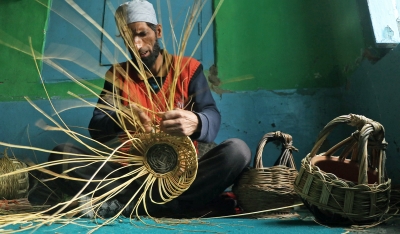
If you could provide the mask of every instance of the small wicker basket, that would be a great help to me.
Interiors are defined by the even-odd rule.
[[[385,149],[387,145],[384,136],[384,129],[381,124],[363,116],[351,114],[338,117],[327,124],[320,134],[311,152],[304,158],[298,175],[295,181],[295,189],[318,221],[325,224],[369,224],[378,221],[388,212],[391,187],[391,180],[387,178],[385,171]],[[316,154],[322,144],[332,130],[338,125],[344,122],[359,129],[349,137],[340,142],[324,153]],[[337,150],[342,150],[340,156],[332,156]]]
[[[25,198],[27,195],[29,187],[29,177],[28,172],[22,172],[17,174],[6,176],[1,176],[2,175],[27,167],[25,164],[16,159],[8,157],[7,153],[7,149],[6,149],[2,158],[0,158],[0,195],[0,199],[12,200],[13,199]]]
[[[244,209],[244,212],[248,213],[283,207],[293,205],[298,197],[294,190],[293,185],[294,180],[297,174],[293,157],[292,151],[297,149],[292,146],[292,136],[278,131],[265,134],[259,143],[254,161],[254,168],[250,168],[242,174],[238,181],[234,185],[232,189],[238,200],[238,204]],[[262,158],[263,150],[266,143],[272,141],[278,141],[282,143],[282,150],[281,154],[272,167],[263,167]],[[262,212],[251,215],[254,217],[262,217],[268,214],[268,212]]]

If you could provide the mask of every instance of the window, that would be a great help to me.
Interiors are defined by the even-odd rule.
[[[400,22],[400,18],[399,14],[400,10],[400,0],[367,0],[373,28],[376,43],[378,47],[392,48],[396,46],[400,41],[400,32],[399,28]]]

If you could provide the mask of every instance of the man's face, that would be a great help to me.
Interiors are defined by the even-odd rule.
[[[159,25],[156,26],[156,32],[151,28],[144,22],[135,22],[127,25],[132,30],[133,40],[133,45],[137,48],[140,57],[144,64],[149,68],[151,68],[155,62],[158,56],[160,51],[160,47],[157,39],[161,37],[161,26]],[[132,58],[135,58],[132,51],[130,51]]]

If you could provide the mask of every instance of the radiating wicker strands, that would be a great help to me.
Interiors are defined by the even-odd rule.
[[[172,200],[187,190],[195,178],[197,170],[197,160],[196,149],[189,137],[173,137],[160,132],[159,125],[160,110],[159,105],[166,106],[166,110],[173,110],[175,106],[174,99],[177,79],[181,72],[187,64],[181,64],[182,57],[187,53],[186,48],[187,41],[193,28],[197,25],[197,19],[201,14],[204,1],[195,1],[187,16],[184,32],[182,36],[173,35],[177,51],[173,51],[177,58],[177,63],[172,65],[175,70],[172,84],[162,98],[166,103],[158,103],[150,97],[155,93],[145,78],[145,90],[152,107],[145,107],[131,100],[126,100],[120,94],[117,83],[114,87],[116,92],[108,92],[104,97],[97,94],[102,88],[82,80],[49,59],[45,59],[38,53],[34,51],[30,40],[30,50],[41,80],[39,59],[61,72],[78,85],[85,89],[98,98],[104,101],[105,105],[97,106],[105,110],[116,111],[117,117],[110,118],[126,133],[127,137],[120,146],[114,148],[75,132],[65,123],[54,106],[43,82],[43,88],[56,117],[54,118],[42,110],[27,97],[27,101],[53,124],[40,125],[45,130],[65,132],[72,140],[84,145],[91,154],[87,155],[73,155],[77,158],[42,163],[37,165],[34,164],[22,171],[39,170],[57,178],[80,181],[84,183],[99,183],[96,191],[106,186],[114,180],[122,179],[126,182],[104,193],[87,192],[83,189],[68,201],[59,203],[49,209],[31,213],[8,215],[0,218],[0,229],[37,220],[36,224],[30,224],[17,231],[9,229],[9,233],[38,228],[61,220],[67,217],[71,217],[64,224],[74,223],[78,219],[91,211],[96,214],[102,204],[112,199],[122,190],[137,180],[142,183],[140,188],[130,198],[124,209],[130,205],[134,205],[130,218],[136,217],[141,220],[138,211],[138,206],[142,203],[146,213],[150,216],[146,207],[147,195],[153,203],[162,204]],[[85,19],[85,24],[73,17],[58,10],[53,11],[69,21],[75,26],[86,25],[86,21],[110,40],[119,51],[123,54],[138,73],[145,77],[144,73],[149,70],[139,62],[137,66],[131,60],[125,49],[121,48],[108,33],[77,4],[71,0],[65,0],[66,3]],[[73,163],[82,163],[86,166],[96,162],[102,164],[89,180],[69,176],[67,172],[57,174],[47,169],[51,166],[70,164]],[[130,167],[132,170],[120,177],[112,177],[112,172],[99,182],[95,177],[107,162],[121,163],[124,167]],[[116,19],[120,28],[121,35],[125,40],[136,58],[141,58],[133,43],[134,39],[120,13],[116,13]],[[152,121],[151,134],[146,130],[137,115],[137,110],[132,105],[147,113]],[[123,211],[122,209],[112,217],[104,219],[89,231],[90,234],[102,226],[110,224],[116,220]],[[41,151],[47,153],[63,154],[61,152],[0,142],[4,146]],[[217,5],[210,21],[203,31],[200,39],[197,44],[197,48],[218,11],[224,1],[220,0]],[[78,95],[69,92],[69,94],[84,102],[80,107],[95,107],[96,103],[89,102]],[[97,40],[93,33],[85,27],[81,31],[92,40]],[[117,72],[128,79],[128,72],[115,65]],[[128,153],[121,147],[133,145],[134,149]],[[162,150],[163,147],[171,151],[175,158],[169,158],[169,155]],[[78,202],[79,206],[70,210],[66,208],[74,202]],[[102,147],[98,148],[85,143],[86,139]],[[135,134],[131,134],[132,128],[126,126],[128,122],[133,127]],[[109,61],[115,61],[110,52]],[[122,105],[123,101],[129,102],[127,106]],[[156,161],[157,155],[161,156],[161,160]],[[152,197],[153,191],[158,196]],[[52,216],[45,215],[50,211]],[[72,170],[82,166],[75,166]],[[113,76],[111,82],[117,77]]]
[[[233,192],[237,195],[239,205],[242,206],[245,212],[252,212],[293,205],[297,197],[293,187],[293,183],[297,173],[292,154],[292,150],[298,150],[292,146],[292,136],[278,131],[265,134],[259,143],[256,156],[254,160],[254,164],[255,168],[251,168],[244,172],[238,181],[233,187]],[[282,152],[275,164],[275,166],[269,167],[263,167],[262,160],[262,154],[265,144],[271,141],[280,141],[282,144]],[[261,217],[266,215],[262,213],[260,214],[252,215],[255,217]]]
[[[389,207],[391,187],[391,180],[385,176],[385,149],[387,144],[384,138],[384,127],[377,122],[358,115],[351,114],[336,118],[329,123],[321,132],[315,145],[311,152],[302,161],[301,168],[295,182],[295,190],[302,198],[318,221],[325,223],[339,223],[347,222],[353,224],[359,224],[372,223],[380,220],[389,211]],[[317,152],[325,139],[336,125],[346,123],[350,125],[355,126],[359,129],[349,137],[334,146],[326,152],[316,155]],[[337,156],[331,156],[340,149],[342,149],[341,155]]]
[[[8,176],[0,177],[0,199],[14,199],[23,198],[27,195],[29,187],[29,178],[27,172],[22,172],[17,174]],[[15,171],[23,168],[27,168],[25,164],[16,159],[9,158],[7,154],[7,149],[6,149],[2,158],[0,158],[0,175]]]
[[[147,169],[160,183],[159,183],[162,188],[160,191],[160,195],[163,199],[163,201],[154,201],[157,203],[164,203],[172,200],[188,189],[196,177],[198,164],[196,151],[192,141],[187,137],[182,137],[174,136],[161,132],[157,133],[145,134],[140,134],[141,143],[142,143],[145,149],[144,160],[144,164]],[[170,163],[175,160],[175,165],[171,167]],[[166,145],[170,152],[162,151],[166,149]],[[155,147],[161,147],[161,149],[155,149]],[[158,164],[156,168],[154,164]]]

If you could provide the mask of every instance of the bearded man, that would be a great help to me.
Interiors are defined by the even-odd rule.
[[[150,102],[145,87],[145,79],[151,85],[154,92],[152,99],[156,104],[159,119],[160,130],[173,136],[189,136],[193,142],[213,142],[219,130],[221,119],[220,113],[213,98],[199,61],[193,58],[184,57],[181,62],[185,65],[179,75],[177,84],[173,111],[166,108],[165,96],[176,72],[173,65],[179,57],[170,54],[164,49],[160,48],[158,40],[162,37],[163,30],[161,25],[157,22],[155,11],[151,3],[143,0],[133,0],[123,4],[116,10],[116,15],[123,15],[122,20],[116,20],[119,30],[130,30],[131,37],[126,40],[124,45],[134,45],[140,58],[136,57],[134,52],[130,48],[131,61],[114,65],[107,72],[103,91],[96,107],[89,125],[90,136],[94,139],[101,142],[106,142],[119,136],[123,131],[114,120],[118,118],[116,112],[101,107],[114,103],[111,94],[116,92],[122,97],[120,106],[124,106],[132,104],[138,115],[146,131],[151,131],[151,119],[146,112],[136,106],[154,109],[154,103]],[[235,202],[224,199],[220,196],[228,187],[232,185],[242,171],[249,166],[251,155],[250,150],[244,141],[235,138],[226,140],[209,151],[199,159],[197,175],[191,186],[178,197],[163,205],[158,205],[147,203],[148,208],[155,217],[158,212],[172,216],[188,216],[197,217],[210,212],[211,216],[235,214]],[[100,179],[113,171],[114,176],[123,175],[129,172],[127,168],[123,168],[119,163],[107,162],[97,174],[95,179]],[[62,157],[69,157],[67,153],[89,154],[83,150],[70,144],[64,144],[56,147],[56,151],[65,152],[65,155],[51,154],[48,160],[58,160]],[[94,164],[83,168],[78,167],[66,174],[74,177],[90,179],[100,164]],[[125,204],[137,190],[138,185],[133,184],[122,190],[116,197],[118,204]],[[68,192],[73,194],[79,191],[85,183],[63,180],[64,186],[68,183]],[[126,181],[122,179],[107,186],[98,192],[110,190]],[[145,76],[140,74],[131,63],[138,65],[142,62],[146,69]],[[52,169],[58,173],[79,165],[71,163],[68,168],[56,167]],[[96,189],[97,183],[91,183],[86,188],[85,192]],[[132,131],[136,131],[135,126],[125,124]]]

